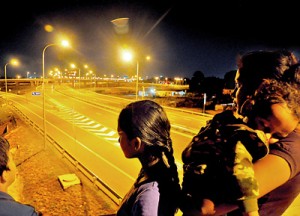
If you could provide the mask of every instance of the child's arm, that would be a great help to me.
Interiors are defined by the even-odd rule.
[[[243,196],[239,198],[239,201],[241,201],[241,207],[244,213],[249,213],[257,211],[258,211],[258,204],[257,200],[259,195],[258,186],[257,182],[255,178],[253,166],[252,161],[252,157],[245,147],[241,142],[242,141],[237,141],[235,148],[235,157],[234,161],[233,174],[235,177],[239,187],[242,195]]]

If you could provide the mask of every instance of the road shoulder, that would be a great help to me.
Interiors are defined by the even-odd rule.
[[[14,153],[14,159],[18,169],[18,175],[16,180],[8,192],[18,201],[32,205],[47,215],[85,216],[86,215],[107,215],[116,212],[117,205],[110,199],[79,171],[75,167],[59,154],[59,153],[50,143],[44,147],[43,136],[30,126],[25,123],[20,118],[16,117],[17,121],[17,127],[4,136],[11,142]],[[74,185],[64,190],[58,180],[59,175],[69,174],[73,173],[77,175],[81,181],[81,184]]]

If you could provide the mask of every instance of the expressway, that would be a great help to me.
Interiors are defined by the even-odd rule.
[[[102,183],[110,192],[113,200],[117,202],[122,198],[132,185],[137,176],[141,166],[137,159],[126,159],[118,143],[117,124],[118,115],[121,109],[133,100],[108,95],[98,94],[92,91],[81,89],[75,89],[64,86],[45,85],[45,104],[43,98],[43,92],[41,88],[34,91],[29,91],[22,95],[8,93],[5,97],[10,105],[29,121],[41,130],[46,131],[47,137],[47,142],[54,140],[56,144],[76,161],[75,165],[80,165],[92,175],[94,180]],[[201,127],[205,125],[207,120],[211,119],[212,115],[199,115],[202,113],[189,112],[179,109],[165,107],[169,119],[171,123],[171,136],[173,143],[175,158],[178,168],[180,179],[182,175],[181,153],[185,147],[191,140]],[[42,117],[45,110],[45,119]]]

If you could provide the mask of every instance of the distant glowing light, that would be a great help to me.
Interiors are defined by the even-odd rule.
[[[122,53],[122,57],[124,61],[131,61],[133,58],[133,54],[129,51],[124,50]]]
[[[152,88],[150,89],[150,93],[155,94],[156,93],[156,89]]]
[[[47,24],[47,25],[44,26],[45,31],[48,32],[53,32],[54,28],[52,25]]]
[[[61,43],[62,46],[65,47],[69,47],[70,46],[69,41],[65,40],[64,39]]]
[[[10,64],[17,66],[20,64],[18,60],[19,59],[12,59],[10,62]]]

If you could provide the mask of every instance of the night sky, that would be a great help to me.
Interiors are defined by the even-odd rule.
[[[194,72],[199,70],[203,72],[205,76],[214,76],[222,78],[226,72],[236,69],[235,60],[237,55],[249,51],[260,49],[277,49],[284,48],[292,50],[298,56],[300,46],[298,34],[298,7],[290,0],[280,2],[251,0],[215,1],[158,1],[154,0],[150,1],[79,0],[72,0],[32,1],[20,2],[2,2],[0,18],[1,25],[0,44],[0,75],[3,76],[4,65],[13,57],[17,57],[22,64],[17,68],[10,65],[6,69],[9,77],[18,74],[24,77],[27,71],[42,74],[42,50],[48,44],[57,43],[59,37],[66,36],[72,45],[72,49],[62,49],[57,46],[47,48],[45,55],[45,62],[46,70],[56,67],[65,68],[72,62],[80,66],[86,64],[99,75],[110,74],[121,76],[134,74],[136,69],[136,62],[129,64],[122,61],[117,51],[120,46],[134,47],[138,52],[139,69],[143,77],[163,76],[170,77],[178,76],[191,78]],[[111,20],[122,17],[129,17],[129,31],[125,34],[117,34]],[[47,32],[44,28],[46,24],[52,25],[54,30]],[[150,54],[151,60],[146,62],[143,57]]]

